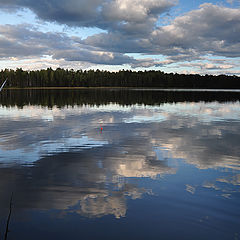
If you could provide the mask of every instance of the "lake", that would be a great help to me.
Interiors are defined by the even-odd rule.
[[[195,239],[240,239],[240,92],[175,91],[129,90],[110,89],[106,90],[4,90],[0,94],[0,234],[2,240],[5,231],[9,210],[10,199],[12,194],[12,212],[10,216],[8,239],[88,239]]]

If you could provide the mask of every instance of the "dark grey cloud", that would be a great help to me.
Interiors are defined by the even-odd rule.
[[[106,1],[98,0],[83,0],[79,1],[73,0],[66,1],[60,0],[61,1],[54,0],[46,1],[48,0],[38,1],[39,2],[28,0],[16,0],[6,1],[4,0],[0,2],[0,8],[6,9],[9,8],[27,8],[31,10],[40,18],[44,20],[50,21],[54,21],[65,24],[74,25],[91,25],[95,22],[98,15],[98,8]]]
[[[59,33],[53,33],[49,32],[45,33],[33,29],[31,25],[16,25],[18,26],[10,25],[0,25],[0,58],[17,57],[28,57],[37,56],[39,57],[43,55],[52,55],[53,50],[64,49],[68,48],[71,43],[70,38],[63,34]]]
[[[154,66],[155,64],[154,60],[150,59],[142,60],[138,60],[134,58],[121,53],[117,53],[106,51],[102,51],[101,49],[79,44],[78,38],[70,37],[63,33],[54,33],[50,32],[44,33],[39,31],[35,29],[30,25],[0,25],[0,58],[9,58],[13,57],[17,58],[22,57],[40,57],[46,55],[50,55],[54,59],[63,59],[70,62],[73,61],[78,61],[87,62],[93,64],[120,65],[124,64],[128,64],[133,66]]]
[[[54,53],[53,58],[54,59],[63,59],[67,61],[79,61],[88,62],[93,64],[114,65],[120,65],[127,64],[132,65],[130,66],[134,68],[139,67],[150,67],[159,64],[152,59],[150,59],[138,60],[132,57],[119,53],[106,52],[96,51],[91,51],[82,49],[80,50],[72,50],[58,51]]]
[[[137,28],[142,32],[143,27],[146,31],[150,25],[153,27],[155,22],[160,14],[168,10],[177,3],[175,0],[157,0],[145,1],[136,0],[132,1],[126,0],[121,1],[117,0],[71,0],[67,1],[61,0],[60,1],[54,0],[46,0],[37,2],[32,0],[19,0],[5,1],[6,0],[0,2],[0,8],[4,9],[11,8],[26,8],[30,9],[40,18],[44,20],[57,22],[62,24],[66,24],[70,26],[99,27],[103,29],[115,29],[117,28],[131,33],[135,26],[135,31]]]
[[[144,39],[134,38],[131,36],[125,35],[119,32],[117,33],[110,32],[108,33],[103,33],[97,34],[90,36],[83,40],[79,39],[78,38],[78,42],[87,46],[93,46],[97,48],[106,50],[107,49],[110,51],[122,53],[142,53],[153,52],[153,47],[149,41],[150,40]]]
[[[117,53],[92,51],[81,49],[83,50],[72,50],[60,51],[56,52],[53,56],[53,58],[58,59],[64,58],[67,61],[82,61],[89,62],[95,64],[119,65],[135,63],[137,61],[133,58],[122,54]]]

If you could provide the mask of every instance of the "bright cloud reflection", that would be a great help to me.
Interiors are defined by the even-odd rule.
[[[140,179],[144,178],[155,179],[176,174],[179,168],[172,161],[178,162],[183,161],[199,169],[215,169],[219,168],[240,171],[240,151],[238,147],[240,127],[240,102],[224,103],[213,102],[209,103],[200,102],[196,103],[185,103],[173,104],[168,103],[158,106],[147,106],[137,105],[125,107],[115,104],[96,106],[69,107],[59,108],[55,107],[51,109],[33,106],[25,106],[21,109],[14,107],[0,107],[1,124],[0,129],[1,134],[0,143],[0,172],[13,165],[8,175],[2,174],[0,178],[2,186],[13,188],[17,193],[17,204],[19,208],[59,209],[63,212],[74,212],[87,217],[100,217],[106,215],[113,215],[117,218],[124,217],[127,211],[127,199],[139,199],[145,194],[152,194],[152,190],[141,187],[136,183],[131,182],[130,179]],[[218,183],[228,183],[240,185],[238,176],[230,178],[218,178],[215,183],[202,183],[203,188],[210,189]],[[184,189],[193,195],[198,191],[198,187],[187,183]],[[30,203],[22,200],[28,197],[35,200]],[[27,165],[20,174],[18,168],[22,165]],[[37,186],[35,191],[30,191],[33,186]],[[102,126],[104,131],[99,131]],[[64,192],[65,198],[61,197]]]

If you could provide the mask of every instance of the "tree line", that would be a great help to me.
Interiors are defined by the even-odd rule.
[[[140,71],[122,70],[117,72],[113,72],[96,70],[77,70],[77,71],[66,69],[58,68],[55,70],[49,68],[41,70],[29,71],[25,71],[19,67],[18,69],[14,70],[9,69],[1,70],[0,75],[0,85],[7,77],[8,79],[6,87],[15,88],[46,87],[127,87],[150,88],[192,88],[223,89],[240,89],[240,77],[236,76],[220,75],[216,76],[212,75],[184,74],[170,73],[165,73],[161,71]]]

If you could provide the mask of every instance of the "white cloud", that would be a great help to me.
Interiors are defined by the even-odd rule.
[[[238,57],[240,52],[240,45],[239,41],[240,37],[240,9],[233,9],[207,3],[200,6],[199,10],[194,10],[180,17],[178,17],[169,25],[161,27],[152,32],[151,37],[151,42],[158,47],[160,51],[165,51],[167,53],[171,47],[177,52],[193,50],[201,54],[209,54],[230,57]],[[167,51],[163,49],[167,47]]]
[[[174,19],[171,24],[162,27],[158,27],[149,34],[136,37],[127,35],[123,32],[112,32],[97,34],[89,37],[82,41],[83,44],[89,45],[118,52],[133,52],[149,54],[161,54],[166,56],[168,60],[175,62],[201,60],[202,56],[206,55],[230,57],[234,58],[240,56],[240,9],[234,9],[208,3],[200,5],[199,9],[191,11],[181,16]]]

